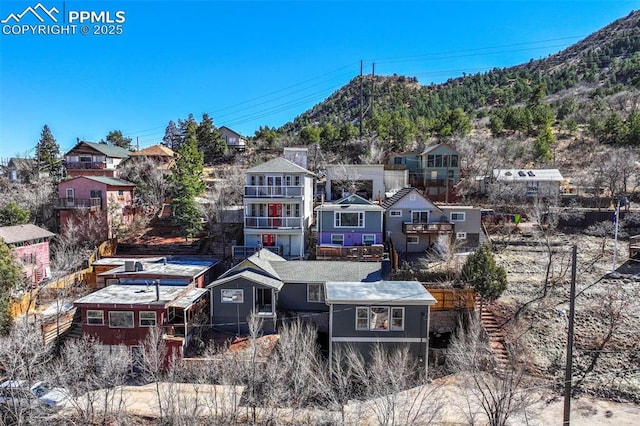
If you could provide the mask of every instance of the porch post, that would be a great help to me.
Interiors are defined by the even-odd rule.
[[[427,305],[427,309],[426,328],[426,343],[425,364],[425,380],[428,376],[428,362],[429,352],[428,354],[429,348],[429,340],[430,318],[430,305]]]

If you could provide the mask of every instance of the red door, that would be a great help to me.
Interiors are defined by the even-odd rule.
[[[265,247],[275,247],[276,245],[276,235],[274,234],[262,234],[262,246]]]
[[[282,203],[279,204],[268,204],[267,208],[269,221],[269,227],[282,227]]]

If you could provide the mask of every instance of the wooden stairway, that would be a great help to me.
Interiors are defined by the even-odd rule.
[[[480,313],[481,323],[487,335],[491,349],[493,353],[496,363],[498,372],[504,371],[508,368],[509,362],[509,355],[505,345],[506,332],[499,324],[491,311],[484,305],[481,312],[479,299],[477,297],[476,302],[476,311]]]

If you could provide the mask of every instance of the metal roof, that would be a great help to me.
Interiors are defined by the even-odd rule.
[[[158,305],[163,306],[183,295],[185,291],[185,287],[168,286],[159,286],[160,300],[156,300],[156,289],[154,285],[111,285],[74,301],[74,305],[154,305]]]
[[[81,176],[77,178],[84,178],[88,179],[108,185],[113,186],[130,186],[134,187],[137,186],[133,183],[122,179],[112,177],[104,176]]]
[[[378,281],[370,283],[356,282],[325,282],[326,304],[351,304],[355,303],[376,304],[421,305],[431,305],[436,303],[436,299],[426,290],[420,282],[416,281]]]
[[[207,289],[199,288],[191,288],[187,293],[183,295],[169,303],[168,307],[172,307],[179,308],[183,309],[188,308],[199,300],[207,293]]]
[[[25,224],[23,225],[19,225],[0,227],[0,236],[5,244],[13,244],[30,241],[43,238],[50,238],[56,235],[47,230],[32,224]]]
[[[79,150],[83,144],[103,154],[108,157],[119,158],[129,158],[130,151],[120,147],[103,143],[98,143],[83,141],[79,141],[72,149],[64,155],[70,155],[74,151]]]
[[[493,169],[493,176],[496,180],[501,181],[531,182],[535,181],[560,182],[564,179],[562,175],[558,169]]]
[[[246,170],[246,173],[267,173],[271,172],[280,173],[293,173],[298,174],[302,173],[311,175],[312,173],[306,169],[282,157],[278,157],[253,167]]]

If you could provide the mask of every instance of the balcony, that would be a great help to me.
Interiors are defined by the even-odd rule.
[[[65,168],[69,170],[101,170],[107,168],[105,162],[69,162],[65,161]]]
[[[235,260],[248,258],[249,257],[263,248],[281,256],[283,255],[282,248],[281,246],[276,246],[272,247],[268,246],[260,247],[262,246],[232,246],[232,258]]]
[[[383,257],[384,247],[381,243],[369,246],[349,246],[321,245],[316,247],[316,260],[336,260],[359,261],[373,261],[377,262],[381,261]]]
[[[245,217],[244,224],[245,228],[270,229],[300,229],[302,226],[302,217]]]
[[[453,232],[454,228],[453,224],[444,222],[442,223],[438,222],[434,223],[421,223],[403,222],[403,234],[434,234],[449,233]]]
[[[244,191],[244,196],[247,198],[287,198],[302,197],[304,190],[304,186],[245,186]]]
[[[102,210],[102,199],[98,197],[95,198],[60,198],[58,199],[54,208],[63,210],[68,209],[81,209]]]

